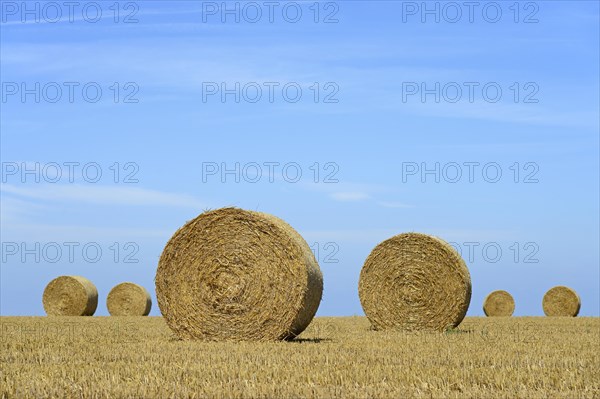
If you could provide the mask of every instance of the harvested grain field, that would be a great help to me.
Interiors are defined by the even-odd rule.
[[[231,343],[178,341],[161,317],[93,317],[2,317],[0,398],[48,397],[83,398],[102,397],[191,398],[205,397],[262,398],[317,397],[362,398],[435,397],[476,398],[505,397],[600,397],[600,318],[566,318],[518,317],[498,319],[467,317],[458,329],[440,333],[410,333],[391,331],[372,331],[365,317],[316,318],[297,340],[289,342]]]

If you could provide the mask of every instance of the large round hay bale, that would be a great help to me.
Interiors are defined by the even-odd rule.
[[[471,295],[471,284],[470,275],[466,265],[461,257],[452,246],[437,237],[416,233],[405,233],[390,238],[377,245],[367,258],[360,274],[359,287],[359,296],[364,311],[375,330],[396,329],[409,331],[424,330],[441,331],[458,326],[463,319],[469,307]]]
[[[119,284],[112,288],[107,297],[107,307],[111,316],[147,316],[150,312],[152,303],[150,295],[144,287],[130,282],[125,282]]]
[[[160,258],[155,280],[157,300],[161,312],[170,328],[182,339],[225,340],[276,340],[293,338],[302,332],[312,320],[321,300],[323,285],[322,274],[310,247],[294,229],[282,220],[271,215],[234,208],[224,208],[206,212],[187,223],[176,232],[166,245]]]
[[[51,281],[46,287],[43,294],[43,306],[48,316],[89,316],[93,315],[97,307],[98,299],[98,293],[96,288],[92,282],[84,277],[76,276],[60,276]]]
[[[515,302],[511,294],[506,291],[502,290],[498,290],[492,292],[485,298],[483,306],[484,313],[489,317],[507,317],[512,316],[515,308]]]
[[[556,286],[547,291],[543,298],[543,309],[546,316],[563,316],[574,317],[578,315],[580,309],[581,303],[579,296],[573,289],[565,286]]]

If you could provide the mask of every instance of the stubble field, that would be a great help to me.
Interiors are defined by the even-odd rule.
[[[223,343],[178,341],[160,317],[1,317],[0,398],[48,397],[81,398],[109,397],[114,398],[291,398],[318,397],[358,398],[441,397],[470,398],[521,397],[600,398],[600,318],[553,318],[531,317],[494,318],[467,317],[458,329],[442,333],[410,333],[372,331],[365,317],[316,318],[305,332],[294,341],[267,343]]]

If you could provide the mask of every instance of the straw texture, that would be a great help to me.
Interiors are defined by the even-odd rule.
[[[248,340],[257,341],[290,339],[301,333],[312,320],[321,300],[323,285],[322,275],[317,262],[307,243],[290,225],[272,215],[235,208],[224,208],[206,212],[187,223],[174,234],[167,244],[160,258],[155,280],[158,305],[169,327],[182,339],[223,340]]]
[[[459,254],[448,244],[439,238],[418,233],[404,233],[386,240],[375,247],[366,260],[360,275],[359,286],[359,296],[364,311],[375,330],[396,329],[408,331],[427,330],[441,331],[458,326],[463,319],[469,307],[471,295],[471,283],[469,271]]]
[[[97,307],[98,299],[98,293],[96,288],[92,282],[84,277],[76,276],[60,276],[51,281],[46,287],[43,294],[43,306],[48,316],[89,316],[93,315]]]
[[[580,299],[577,293],[572,289],[565,286],[556,286],[547,291],[543,298],[543,309],[546,316],[558,316],[575,317],[578,315],[581,305]]]
[[[506,291],[502,290],[498,290],[492,292],[485,298],[483,308],[485,314],[489,317],[505,317],[512,316],[515,309],[515,302],[511,294]]]
[[[107,307],[111,316],[147,316],[150,312],[152,303],[150,295],[144,287],[130,282],[123,282],[112,288],[107,297]]]

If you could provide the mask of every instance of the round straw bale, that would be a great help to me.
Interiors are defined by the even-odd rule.
[[[485,298],[483,306],[484,313],[489,317],[496,316],[512,316],[515,308],[515,303],[513,298],[509,292],[502,290],[498,290],[492,292]]]
[[[84,277],[76,276],[60,276],[51,281],[46,287],[43,294],[43,306],[48,316],[89,316],[93,315],[97,307],[98,299],[98,293],[96,288],[93,283]]]
[[[359,287],[359,296],[364,311],[375,330],[396,329],[408,331],[427,330],[441,331],[458,326],[463,319],[469,307],[471,295],[471,284],[470,275],[466,265],[454,248],[440,238],[418,233],[404,233],[387,239],[376,246],[366,260],[360,274]]]
[[[579,296],[573,289],[565,286],[556,286],[547,291],[543,298],[543,309],[546,316],[563,316],[574,317],[578,315],[580,309],[581,303]]]
[[[111,316],[147,316],[150,312],[152,303],[150,295],[144,287],[130,282],[125,282],[119,284],[112,288],[107,297],[107,307]]]
[[[322,274],[312,251],[303,238],[288,224],[272,215],[235,208],[224,208],[203,213],[180,228],[167,243],[160,258],[155,279],[157,300],[161,312],[170,328],[182,339],[225,340],[277,340],[293,338],[302,332],[312,320],[321,300],[323,285]]]

